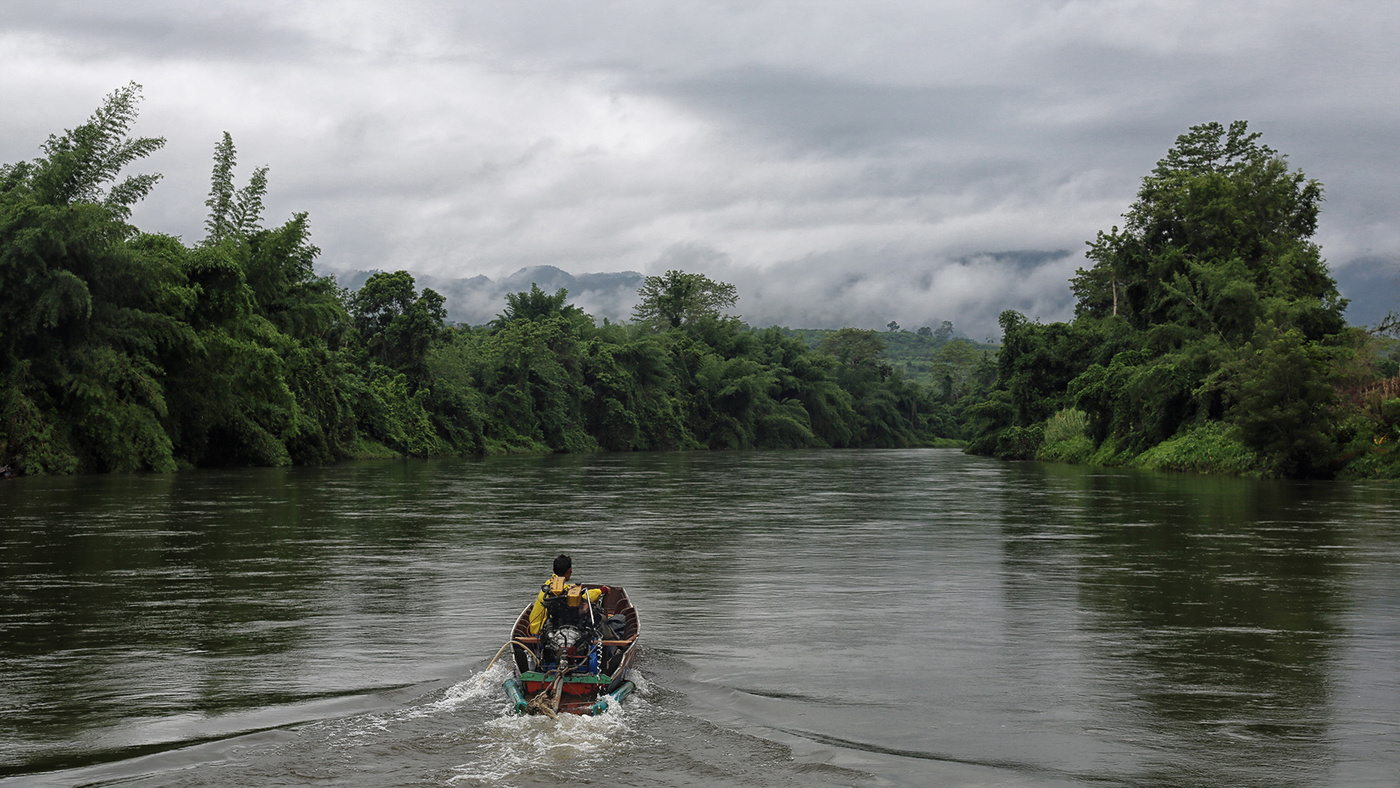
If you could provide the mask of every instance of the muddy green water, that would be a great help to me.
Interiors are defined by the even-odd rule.
[[[350,464],[335,467],[0,481],[0,785],[695,786],[803,785],[1068,786],[1394,786],[1400,783],[1400,485],[1268,482],[999,462],[943,450],[614,455]],[[507,715],[502,666],[483,670],[561,549],[575,556],[576,579],[626,586],[644,619],[638,692],[617,714],[556,722]]]

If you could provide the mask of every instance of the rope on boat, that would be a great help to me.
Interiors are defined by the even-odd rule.
[[[527,710],[537,710],[556,720],[558,719],[558,708],[561,697],[564,677],[567,671],[559,672],[550,685],[543,689],[527,703]]]
[[[562,661],[560,665],[544,674],[546,682],[553,676],[553,680],[531,699],[527,705],[527,712],[532,709],[541,711],[553,719],[558,719],[558,709],[562,694],[562,689],[565,677],[574,671],[580,664],[569,666]]]
[[[557,668],[545,674],[546,681],[551,675],[554,679],[528,702],[527,710],[537,710],[554,719],[558,719],[558,707],[561,699],[564,676],[573,671],[575,666],[562,670]],[[533,653],[530,645],[512,637],[501,647],[485,669],[478,676],[478,682],[485,682],[485,677],[505,650],[512,645],[518,645]]]
[[[530,644],[525,643],[517,639],[512,638],[505,643],[478,677],[478,681],[485,681],[485,675],[488,673],[505,650],[513,644],[519,645],[533,654],[533,650],[530,648]]]
[[[537,710],[554,719],[558,720],[558,709],[562,694],[564,678],[579,666],[575,665],[565,668],[557,667],[543,675],[548,682],[553,675],[553,680],[527,702],[526,711]],[[478,682],[484,682],[486,676],[504,651],[512,645],[520,645],[533,655],[531,645],[514,638],[506,642],[478,676]]]

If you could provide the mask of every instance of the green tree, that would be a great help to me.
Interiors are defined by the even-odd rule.
[[[1336,389],[1332,382],[1335,366],[1328,349],[1315,342],[1309,342],[1297,328],[1281,330],[1271,322],[1260,327],[1258,334],[1232,366],[1231,388],[1236,401],[1227,418],[1239,428],[1244,443],[1262,456],[1274,472],[1289,476],[1331,475],[1337,450],[1330,434],[1335,424]]]
[[[215,244],[236,233],[234,169],[236,162],[236,151],[230,134],[225,130],[222,140],[215,148],[215,163],[211,179],[211,193],[205,204],[209,209],[209,215],[206,221],[206,235],[205,244]]]
[[[1312,340],[1340,331],[1345,325],[1340,313],[1345,307],[1311,237],[1315,231],[1323,186],[1300,171],[1290,171],[1285,158],[1258,142],[1259,133],[1250,133],[1244,120],[1225,126],[1214,122],[1191,127],[1143,181],[1137,199],[1126,214],[1124,227],[1101,233],[1089,245],[1090,271],[1080,270],[1070,283],[1077,299],[1076,314],[1097,317],[1122,315],[1138,330],[1165,323],[1177,323],[1202,332],[1214,333],[1234,344],[1249,340],[1259,319],[1270,315],[1301,323]]]
[[[1043,326],[1012,320],[1000,357],[998,387],[1006,389],[1011,409],[980,409],[1011,417],[980,422],[1002,431],[996,441],[979,441],[980,446],[1027,446],[1034,426],[1071,405],[1084,413],[1089,436],[1125,456],[1140,453],[1196,426],[1229,418],[1269,471],[1291,475],[1312,475],[1331,465],[1321,437],[1326,414],[1304,424],[1297,409],[1320,408],[1319,392],[1330,390],[1328,364],[1342,357],[1352,340],[1341,315],[1345,306],[1312,238],[1323,190],[1237,121],[1227,128],[1214,122],[1193,127],[1180,137],[1143,183],[1122,227],[1100,234],[1089,245],[1090,270],[1081,269],[1071,283],[1077,299],[1075,323]],[[1288,339],[1256,345],[1265,325]],[[1268,431],[1247,412],[1267,413]],[[1282,359],[1295,366],[1282,375]]]
[[[377,272],[349,299],[355,326],[364,344],[374,358],[389,368],[408,373],[413,382],[421,381],[426,371],[424,366],[428,349],[441,333],[446,316],[445,298],[426,287],[418,294],[413,278],[407,271]]]
[[[706,319],[717,319],[722,310],[732,307],[738,300],[736,288],[731,284],[714,281],[703,275],[670,270],[663,276],[647,276],[638,292],[640,300],[634,310],[633,319],[661,330],[678,327]]]
[[[116,219],[129,219],[131,206],[145,197],[161,176],[157,174],[131,175],[117,183],[116,178],[125,167],[163,147],[166,139],[147,137],[130,138],[126,136],[137,117],[142,87],[133,82],[108,95],[103,104],[85,123],[60,135],[51,135],[41,148],[46,155],[30,164],[13,165],[9,172],[26,179],[40,204],[53,205],[91,204],[103,207]]]
[[[280,228],[262,228],[262,202],[266,187],[266,168],[259,168],[243,189],[234,188],[235,148],[227,132],[215,150],[206,240],[185,254],[185,270],[199,297],[189,319],[199,339],[196,353],[166,368],[175,384],[169,426],[181,459],[194,464],[281,464],[329,461],[347,456],[356,442],[354,402],[363,400],[366,387],[336,350],[349,332],[349,319],[333,281],[316,275],[313,264],[319,250],[311,243],[307,215],[298,214]]]
[[[820,347],[822,351],[835,357],[844,365],[851,369],[856,369],[863,366],[877,364],[885,355],[885,340],[875,331],[847,327],[827,335],[821,340]]]
[[[233,237],[250,235],[261,227],[263,203],[267,188],[267,166],[257,168],[243,189],[235,189],[233,171],[236,165],[236,150],[230,134],[226,130],[215,150],[215,163],[211,178],[211,193],[205,204],[210,210],[206,223],[207,234],[204,245],[213,245]]]
[[[141,88],[133,83],[110,94],[87,122],[46,140],[41,159],[0,168],[0,378],[0,462],[30,472],[89,470],[173,469],[172,444],[161,423],[168,411],[164,361],[187,350],[193,338],[181,319],[193,301],[177,256],[165,253],[169,242],[147,244],[127,222],[132,208],[160,178],[152,173],[119,177],[128,165],[162,147],[164,139],[127,136],[136,118]]]
[[[567,303],[568,290],[561,288],[551,295],[545,292],[535,283],[531,283],[531,291],[507,294],[505,308],[493,322],[493,326],[499,328],[518,320],[538,321],[561,316],[571,320],[583,318],[587,319],[582,310],[577,307]]]

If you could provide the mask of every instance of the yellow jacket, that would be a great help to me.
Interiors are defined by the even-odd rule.
[[[545,596],[545,589],[552,585],[557,575],[551,575],[550,579],[542,586],[531,609],[529,621],[529,630],[532,635],[538,634],[547,617],[547,611],[543,603]],[[602,589],[591,589],[584,593],[590,603],[597,603],[603,593]]]

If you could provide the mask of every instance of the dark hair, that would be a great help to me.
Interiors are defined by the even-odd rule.
[[[553,571],[555,575],[562,576],[566,574],[571,570],[572,562],[570,556],[562,553],[554,559],[553,566]]]

